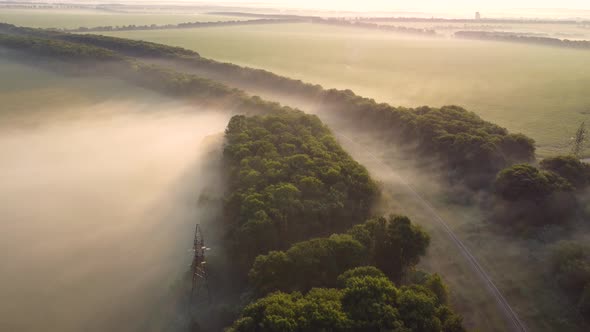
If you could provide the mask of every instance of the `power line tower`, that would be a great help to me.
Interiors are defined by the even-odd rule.
[[[208,301],[211,304],[211,299],[207,275],[205,253],[210,249],[205,246],[204,239],[199,225],[197,222],[195,230],[193,247],[194,255],[193,260],[191,265],[192,283],[190,298],[190,307],[192,307],[192,303],[195,291],[199,291],[203,287],[206,289]]]
[[[585,122],[584,123],[583,121],[577,130],[575,135],[572,139],[572,147],[571,154],[576,157],[579,158],[584,149],[588,139],[588,134],[587,130],[585,126]]]

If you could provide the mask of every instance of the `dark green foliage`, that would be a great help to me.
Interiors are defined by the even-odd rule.
[[[548,171],[540,170],[533,166],[525,164],[518,164],[503,170],[498,174],[495,183],[496,207],[493,218],[498,221],[512,224],[520,228],[526,229],[527,227],[555,223],[565,223],[576,211],[576,199],[573,193],[573,188],[568,181],[555,173]]]
[[[571,191],[571,185],[563,178],[555,174],[537,169],[533,166],[525,164],[518,164],[503,170],[498,174],[495,184],[495,190],[498,195],[504,199],[509,200],[521,200],[542,201],[555,192],[564,191]]]
[[[26,52],[31,55],[49,57],[53,58],[57,60],[75,62],[108,61],[121,61],[123,57],[114,52],[101,48],[85,45],[69,43],[57,40],[52,40],[26,36],[15,36],[0,33],[0,47],[11,50]]]
[[[435,294],[425,287],[419,286],[396,288],[392,282],[373,268],[362,267],[347,272],[338,278],[344,283],[338,289],[314,288],[305,295],[298,292],[288,294],[280,292],[271,294],[247,306],[243,311],[241,316],[228,330],[229,332],[304,331],[386,331],[408,332],[412,331],[431,332],[460,332],[464,330],[461,317],[453,313],[447,306],[440,304]]]
[[[186,56],[199,57],[198,53],[183,48],[137,40],[126,39],[114,37],[86,34],[72,34],[55,31],[22,27],[18,27],[10,24],[0,23],[0,33],[6,34],[37,37],[38,38],[59,40],[107,49],[129,56],[175,57],[178,56]]]
[[[256,255],[287,246],[295,241],[344,229],[366,218],[377,193],[377,189],[365,168],[354,161],[341,149],[329,131],[316,116],[290,111],[270,115],[253,117],[233,116],[226,130],[226,143],[224,155],[230,170],[229,193],[227,200],[227,210],[237,254],[241,257],[240,261],[250,264]]]
[[[335,286],[338,275],[350,268],[363,264],[367,258],[366,248],[356,240],[349,235],[333,235],[328,238],[320,238],[298,243],[285,252],[279,251],[272,251],[266,255],[261,255],[257,257],[249,274],[252,285],[260,295],[277,290],[286,291],[306,291],[314,287],[330,287]]]
[[[340,287],[344,287],[347,281],[352,278],[363,277],[377,277],[375,278],[387,277],[382,271],[377,268],[373,266],[360,266],[362,267],[357,267],[346,271],[339,276],[338,276],[337,280]]]
[[[561,287],[563,287],[571,296],[577,302],[579,310],[586,319],[590,319],[590,247],[573,242],[561,242],[554,248],[553,255],[553,273],[554,277]]]
[[[577,158],[573,156],[556,156],[558,157],[547,158],[541,161],[540,165],[542,169],[552,172],[564,178],[576,189],[582,189],[586,187],[590,184],[590,165],[581,161]]]
[[[387,219],[382,217],[370,220],[363,224],[354,226],[348,233],[365,245],[369,249],[370,264],[374,265],[395,281],[399,281],[407,270],[415,266],[419,261],[420,257],[424,255],[430,242],[430,237],[418,225],[412,225],[410,219],[404,216],[391,216]]]
[[[589,282],[584,289],[578,303],[578,307],[580,311],[580,312],[586,320],[590,320],[590,282]]]
[[[448,303],[449,294],[448,293],[448,289],[439,274],[435,274],[429,275],[424,284],[425,287],[429,289],[432,293],[436,295],[437,300],[439,304],[444,304]]]
[[[560,242],[555,248],[553,252],[553,270],[556,278],[560,285],[566,289],[577,293],[581,292],[588,282],[590,282],[590,248],[574,242]]]
[[[355,328],[366,329],[373,329],[382,328],[393,329],[401,327],[403,324],[399,321],[400,316],[398,310],[395,305],[398,297],[398,291],[394,285],[389,279],[382,277],[362,276],[364,277],[353,277],[346,280],[341,301],[343,309],[352,321]]]
[[[429,243],[429,237],[418,226],[412,225],[407,217],[391,217],[388,219],[382,218],[370,220],[363,224],[354,226],[347,235],[333,235],[328,238],[319,238],[297,243],[285,252],[273,251],[266,255],[258,256],[249,274],[250,283],[258,294],[263,294],[277,290],[284,291],[306,291],[314,287],[333,287],[344,284],[348,278],[359,276],[372,276],[379,277],[385,275],[396,281],[400,280],[404,273],[415,266],[424,254]],[[439,280],[424,281],[427,287],[435,292],[442,302],[446,301],[445,289],[436,282],[443,282]],[[337,279],[338,275],[351,268],[367,264],[375,265],[377,267],[367,266],[350,270]],[[430,277],[436,279],[438,275]]]

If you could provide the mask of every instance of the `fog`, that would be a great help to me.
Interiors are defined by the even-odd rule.
[[[2,126],[0,132],[0,174],[2,186],[0,190],[0,259],[2,263],[0,278],[0,331],[123,331],[146,330],[144,324],[153,319],[169,289],[190,265],[193,229],[203,212],[196,203],[201,189],[212,184],[212,170],[206,168],[211,159],[219,156],[210,152],[220,146],[211,146],[207,137],[223,131],[229,119],[227,113],[199,112],[192,107],[172,103],[150,104],[123,102],[105,102],[84,110],[76,117],[47,116],[35,126]]]

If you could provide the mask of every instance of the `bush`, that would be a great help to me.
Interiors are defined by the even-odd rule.
[[[521,227],[534,226],[555,223],[562,223],[568,220],[576,211],[576,199],[572,192],[573,188],[567,180],[552,172],[541,170],[526,164],[518,164],[503,170],[498,174],[494,183],[496,200],[496,207],[494,211],[494,219]]]
[[[577,158],[573,156],[556,156],[558,157],[547,158],[541,161],[540,165],[542,169],[552,172],[564,178],[576,189],[582,189],[587,187],[590,183],[590,165],[581,161]]]

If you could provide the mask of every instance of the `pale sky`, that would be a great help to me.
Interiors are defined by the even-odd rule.
[[[386,0],[227,0],[219,2],[229,3],[256,4],[260,5],[264,3],[289,7],[292,8],[299,8],[303,7],[308,8],[340,10],[361,10],[365,11],[382,10],[392,11],[399,10],[431,10],[436,11],[447,10],[451,11],[456,10],[470,10],[474,9],[481,10],[492,10],[522,8],[537,8],[546,9],[550,8],[571,9],[590,9],[590,0],[478,0]],[[215,1],[205,1],[198,1],[203,2],[215,3]]]

